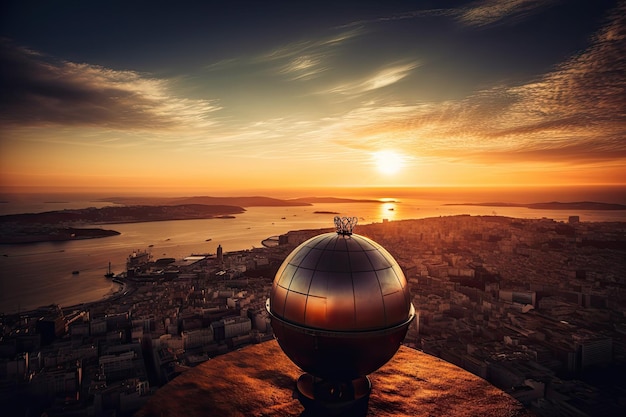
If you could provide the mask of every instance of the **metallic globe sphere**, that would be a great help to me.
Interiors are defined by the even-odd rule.
[[[323,234],[312,238],[300,245],[289,254],[276,274],[266,307],[270,315],[274,333],[283,351],[293,362],[306,372],[325,379],[346,380],[367,375],[385,364],[397,351],[415,314],[405,276],[396,261],[383,247],[368,238],[355,234],[338,232]]]

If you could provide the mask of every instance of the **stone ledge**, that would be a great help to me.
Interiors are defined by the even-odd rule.
[[[136,417],[179,416],[300,416],[305,409],[294,396],[293,388],[302,371],[285,356],[275,340],[226,354],[210,360],[186,372],[158,390],[142,409],[137,412]],[[370,398],[368,416],[469,416],[492,417],[528,417],[535,416],[512,397],[480,378],[456,366],[416,350],[402,346],[392,360],[369,376],[373,386]]]

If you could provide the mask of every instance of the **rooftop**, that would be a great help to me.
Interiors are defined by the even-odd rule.
[[[283,353],[276,341],[272,340],[211,359],[181,375],[160,389],[136,415],[136,417],[167,416],[204,416],[208,415],[233,416],[253,415],[274,416],[300,416],[305,410],[293,394],[295,380],[303,373]],[[368,416],[459,416],[502,417],[529,417],[534,416],[512,397],[480,378],[456,366],[422,352],[402,346],[394,357],[384,366],[369,376],[373,387],[369,403]]]

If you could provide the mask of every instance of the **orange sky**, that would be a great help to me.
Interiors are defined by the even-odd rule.
[[[533,2],[518,0],[504,6],[492,1],[468,3],[455,9],[413,10],[387,8],[349,11],[314,23],[304,20],[286,36],[272,36],[268,29],[254,41],[233,39],[227,51],[205,42],[203,47],[169,61],[150,51],[139,61],[113,54],[101,43],[91,55],[75,45],[54,44],[51,34],[7,29],[1,42],[2,64],[7,69],[3,89],[7,93],[1,103],[0,187],[51,187],[184,189],[215,192],[236,190],[384,186],[396,187],[609,184],[626,184],[625,25],[626,6],[618,1],[615,10],[599,10],[595,19],[568,41],[555,30],[573,31],[578,23],[575,19],[538,35],[529,30],[537,19],[556,25],[563,19],[557,6],[543,8]],[[194,43],[188,38],[163,46],[180,49]],[[536,43],[529,52],[518,49],[530,42]],[[131,47],[139,33],[128,33]],[[579,16],[583,20],[588,10],[576,10]],[[258,21],[246,15],[252,29]],[[133,58],[142,50],[128,50]],[[444,32],[437,25],[458,31]]]

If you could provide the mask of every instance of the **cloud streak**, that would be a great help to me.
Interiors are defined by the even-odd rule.
[[[503,21],[512,19],[519,20],[523,19],[529,15],[539,12],[543,8],[548,7],[556,1],[552,1],[538,0],[485,0],[483,1],[477,1],[468,7],[460,9],[454,13],[462,23],[472,26],[480,27],[499,23]]]
[[[366,92],[383,88],[394,84],[402,80],[411,74],[411,71],[419,66],[417,63],[409,63],[390,66],[380,70],[370,76],[363,79],[341,84],[324,91],[320,94],[325,94],[329,93],[347,95],[358,95]]]
[[[323,57],[321,54],[314,54],[312,55],[304,55],[298,56],[289,61],[286,65],[284,65],[280,72],[291,76],[291,80],[305,80],[313,78],[329,69],[322,65]]]
[[[214,102],[205,100],[194,100],[176,97],[171,94],[167,81],[150,78],[132,71],[116,71],[93,65],[54,60],[32,51],[14,46],[6,39],[0,42],[0,88],[3,92],[0,99],[0,124],[6,127],[25,126],[97,126],[115,129],[138,129],[142,130],[171,129],[187,123],[205,127],[213,124],[210,114],[221,108]]]

